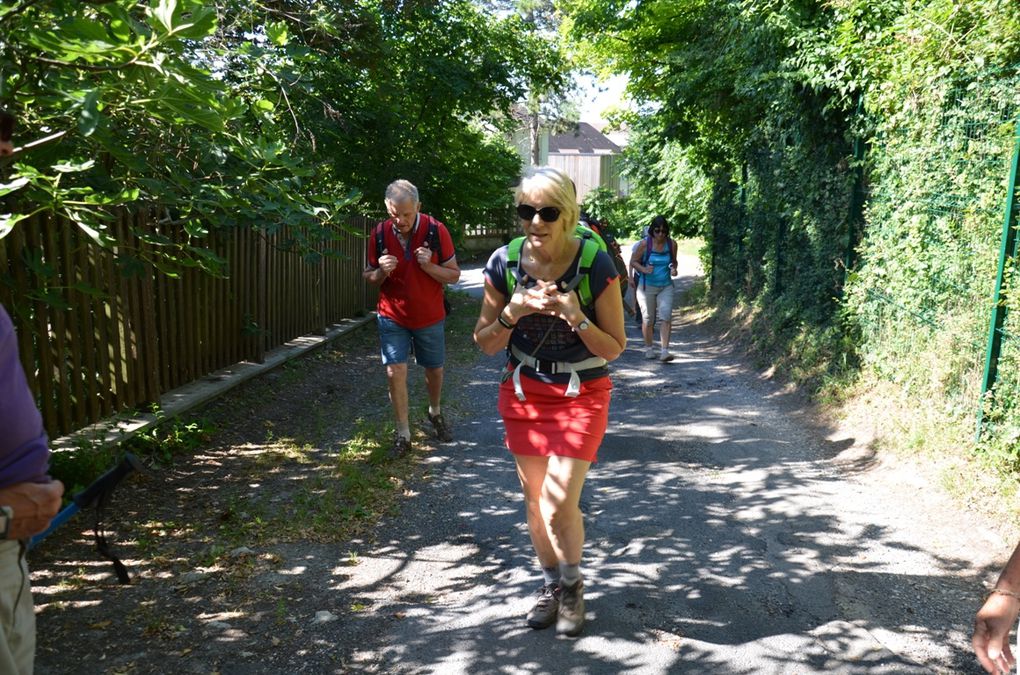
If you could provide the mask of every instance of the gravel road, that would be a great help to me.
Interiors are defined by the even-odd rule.
[[[615,364],[610,429],[581,498],[588,536],[584,564],[589,623],[580,639],[567,639],[525,627],[523,619],[539,580],[524,522],[518,483],[502,441],[494,394],[502,357],[480,357],[457,397],[457,440],[429,457],[434,476],[399,517],[385,524],[379,546],[360,552],[360,564],[342,571],[341,588],[372,600],[376,614],[388,616],[348,666],[359,670],[407,673],[979,673],[969,651],[969,626],[984,584],[1002,561],[1004,542],[953,506],[906,465],[877,459],[855,438],[815,424],[805,403],[762,377],[703,328],[677,315],[673,344],[679,359],[667,364],[642,359],[638,326],[628,321],[629,348]],[[467,271],[460,287],[476,294],[482,285],[478,268]],[[696,262],[687,259],[679,288],[693,281]]]
[[[305,499],[315,498],[315,471],[324,470],[356,417],[377,412],[386,400],[373,327],[346,339],[345,347],[271,374],[214,404],[228,423],[191,458],[174,463],[164,478],[122,487],[118,546],[136,579],[121,587],[87,546],[86,533],[67,530],[33,557],[33,584],[39,615],[38,675],[70,673],[268,675],[302,673],[703,673],[712,675],[774,673],[978,673],[969,645],[970,622],[984,592],[1012,547],[987,523],[953,505],[922,466],[871,451],[870,433],[826,427],[807,403],[762,375],[707,328],[679,310],[674,315],[673,363],[644,360],[638,327],[628,321],[629,349],[612,365],[614,382],[610,427],[581,499],[588,537],[584,562],[589,623],[577,640],[527,628],[523,620],[540,579],[526,530],[520,490],[494,404],[503,358],[482,356],[458,333],[458,365],[450,371],[444,408],[457,440],[414,454],[424,469],[407,473],[399,508],[368,533],[351,541],[264,536],[232,551],[216,551],[201,543],[256,513],[287,512],[301,484]],[[470,267],[459,287],[480,294],[481,270]],[[696,260],[683,258],[680,289],[696,280]],[[288,438],[293,458],[268,453],[279,438]]]

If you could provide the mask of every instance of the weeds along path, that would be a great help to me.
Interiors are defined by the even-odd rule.
[[[110,515],[116,548],[137,578],[131,586],[118,587],[108,564],[92,555],[85,531],[68,526],[31,557],[39,619],[38,673],[347,673],[560,673],[885,673],[976,672],[967,647],[970,618],[981,598],[981,583],[997,565],[977,523],[959,514],[904,466],[877,462],[852,436],[819,427],[802,401],[769,383],[691,317],[677,311],[674,342],[679,358],[668,365],[643,359],[638,328],[629,323],[630,347],[616,364],[610,429],[582,496],[588,539],[584,564],[590,622],[578,640],[526,628],[523,619],[538,581],[512,461],[504,448],[494,399],[502,357],[481,357],[469,339],[477,302],[462,295],[450,320],[446,414],[454,424],[455,443],[429,446],[423,433],[411,461],[385,462],[389,411],[373,328],[236,391],[202,413],[209,431],[192,455],[177,457],[159,476],[122,486]],[[420,419],[425,399],[419,370],[410,397]],[[477,291],[478,270],[471,270],[462,286]],[[690,266],[680,284],[694,279]]]

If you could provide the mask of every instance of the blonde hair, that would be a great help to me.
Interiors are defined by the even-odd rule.
[[[566,225],[571,227],[577,224],[580,210],[576,200],[576,193],[573,181],[564,173],[560,170],[550,166],[530,167],[523,176],[515,192],[515,204],[521,204],[524,192],[539,192],[552,203],[547,205],[558,207]]]

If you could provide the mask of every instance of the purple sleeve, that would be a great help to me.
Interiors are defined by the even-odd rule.
[[[0,304],[0,488],[23,482],[44,482],[47,478],[49,454],[48,442],[41,417],[18,356],[17,342],[12,322],[5,309]]]

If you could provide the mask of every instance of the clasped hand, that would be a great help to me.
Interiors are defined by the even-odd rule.
[[[398,265],[399,260],[396,256],[389,254],[388,249],[383,249],[382,255],[379,256],[378,261],[379,268],[388,277]],[[424,267],[430,263],[432,258],[432,252],[430,248],[426,246],[422,246],[417,248],[414,252],[417,261],[420,266]]]
[[[529,288],[525,288],[523,283],[518,285],[510,301],[510,311],[516,319],[531,314],[542,314],[557,317],[569,323],[570,317],[574,317],[581,313],[580,305],[576,295],[573,291],[562,292],[554,281],[537,280],[535,285]]]
[[[35,483],[29,482],[19,483],[0,490],[0,505],[12,507],[13,517],[8,530],[7,539],[15,540],[28,538],[45,530],[60,509],[64,486],[58,479],[45,483]]]

